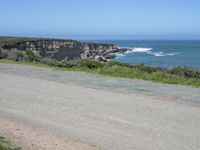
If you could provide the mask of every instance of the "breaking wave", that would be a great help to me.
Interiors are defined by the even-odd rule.
[[[120,53],[116,53],[116,57],[118,58],[123,57],[125,57],[125,54],[123,53],[118,52]]]
[[[117,58],[124,57],[129,54],[134,53],[144,53],[155,56],[156,57],[172,56],[179,54],[178,52],[171,53],[157,52],[150,51],[154,48],[129,48],[130,50],[125,51],[127,52],[122,52],[116,53]]]
[[[152,50],[152,48],[132,48],[132,49],[125,52],[126,54],[130,53],[141,52],[147,52]]]
[[[148,53],[157,57],[171,56],[173,56],[178,54],[180,53],[174,52],[176,53],[171,53],[157,52],[150,52]]]

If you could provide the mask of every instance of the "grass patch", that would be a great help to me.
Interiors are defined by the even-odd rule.
[[[7,36],[0,36],[0,47],[4,45],[6,43],[18,42],[27,41],[34,41],[45,40],[49,40],[64,41],[75,41],[73,40],[62,39],[54,38],[41,38],[37,37],[39,38],[31,37],[21,37]]]
[[[146,66],[143,64],[131,65],[123,63],[117,62],[113,62],[105,63],[105,64],[92,60],[88,60],[66,61],[61,61],[51,60],[43,58],[32,58],[27,60],[19,61],[8,60],[4,59],[0,60],[1,63],[12,63],[25,64],[34,65],[42,67],[49,67],[60,70],[67,71],[82,71],[91,73],[104,75],[113,77],[117,77],[135,79],[140,79],[147,80],[164,83],[173,84],[189,85],[191,86],[200,87],[200,71],[195,69],[186,67],[164,68]]]
[[[0,150],[22,150],[19,148],[14,147],[9,141],[7,141],[4,137],[0,137]]]

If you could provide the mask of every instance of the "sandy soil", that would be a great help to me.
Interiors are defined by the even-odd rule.
[[[74,141],[68,138],[58,137],[48,131],[47,129],[38,127],[37,128],[32,126],[28,124],[23,124],[19,122],[17,122],[12,119],[8,119],[8,116],[6,117],[1,114],[0,119],[0,135],[13,142],[11,143],[13,144],[19,147],[19,146],[25,150],[92,150],[99,149],[94,145],[90,145],[76,141]]]
[[[46,149],[59,150],[84,149],[127,150],[157,150],[167,150],[171,149],[182,150],[195,150],[200,149],[200,89],[185,86],[161,84],[139,80],[134,80],[105,77],[78,72],[65,72],[57,71],[47,68],[41,68],[30,66],[22,65],[0,64],[0,134],[11,140],[12,142],[26,150],[28,149],[35,150]]]

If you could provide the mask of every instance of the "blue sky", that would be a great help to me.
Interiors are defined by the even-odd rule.
[[[0,25],[0,35],[24,36],[45,37],[70,38],[79,39],[200,39],[200,0],[0,0],[0,16],[1,20]]]

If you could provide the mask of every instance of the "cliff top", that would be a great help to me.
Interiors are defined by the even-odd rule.
[[[89,44],[96,45],[100,44],[105,45],[113,45],[115,44],[107,43],[103,43],[87,42],[81,42],[76,40],[68,39],[51,38],[44,38],[38,37],[40,38],[30,37],[22,37],[6,36],[0,36],[0,46],[1,46],[5,43],[13,43],[17,42],[30,41],[42,41],[40,40],[47,41],[56,41],[67,42],[71,41],[69,42],[78,42],[84,44]]]

